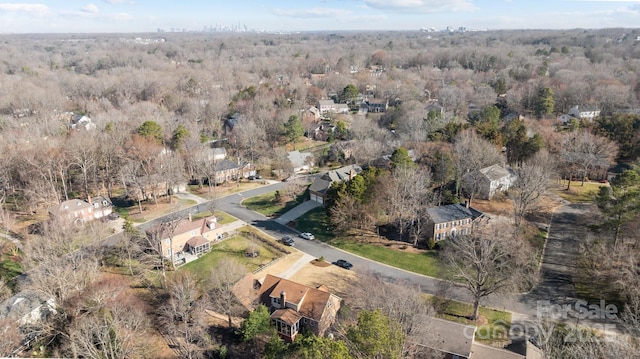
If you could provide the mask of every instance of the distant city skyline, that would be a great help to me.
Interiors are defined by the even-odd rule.
[[[214,28],[226,29],[268,31],[377,30],[418,30],[422,28],[446,29],[464,27],[468,29],[550,29],[640,27],[640,0],[464,0],[273,0],[269,1],[247,0],[226,1],[206,0],[173,1],[169,0],[101,0],[90,1],[74,0],[35,0],[35,2],[0,2],[0,33],[102,33],[155,32],[159,29],[166,31],[201,31]]]

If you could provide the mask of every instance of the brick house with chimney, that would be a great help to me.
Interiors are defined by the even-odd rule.
[[[463,204],[451,204],[427,209],[428,221],[428,231],[427,236],[438,241],[446,239],[448,237],[460,234],[470,234],[474,227],[480,222],[486,218],[483,213],[475,209],[468,207]]]
[[[275,326],[280,337],[289,342],[293,342],[302,328],[306,328],[318,336],[322,336],[334,322],[341,303],[341,298],[329,292],[328,287],[321,285],[315,288],[268,274],[263,281],[259,291],[259,301],[269,309],[271,321]]]
[[[76,199],[67,200],[48,209],[49,214],[52,219],[59,221],[62,223],[83,223],[104,217],[105,217],[112,213],[112,204],[108,197],[98,196],[94,198],[89,197],[87,201]]]
[[[358,174],[362,172],[362,168],[357,165],[351,165],[330,171],[315,179],[309,188],[310,200],[323,204],[325,201],[327,192],[333,182],[339,182],[348,181],[354,178]]]

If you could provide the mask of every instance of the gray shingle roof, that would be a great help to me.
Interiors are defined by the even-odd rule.
[[[508,169],[501,166],[495,163],[494,165],[480,169],[480,172],[490,180],[492,181],[497,180],[509,176],[515,176],[515,173],[514,173]]]
[[[236,169],[239,167],[237,163],[233,161],[226,159],[223,160],[215,164],[215,172],[227,170]]]
[[[483,215],[483,213],[474,209],[469,207],[469,208],[462,204],[450,204],[452,205],[447,205],[430,208],[426,209],[429,216],[434,223],[441,223],[470,218],[473,220]]]

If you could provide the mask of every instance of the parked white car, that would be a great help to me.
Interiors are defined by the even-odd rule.
[[[314,240],[315,238],[316,237],[312,234],[308,232],[304,232],[304,233],[299,234],[300,237],[307,240]]]

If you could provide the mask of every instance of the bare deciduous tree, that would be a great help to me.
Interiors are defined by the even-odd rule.
[[[513,200],[516,237],[526,215],[535,209],[536,204],[541,196],[548,188],[549,182],[553,176],[554,170],[553,158],[544,150],[539,152],[532,158],[521,165],[517,170],[517,177],[515,185],[509,189],[509,197]]]
[[[175,339],[174,347],[177,351],[180,357],[194,359],[204,357],[203,349],[209,345],[211,340],[207,334],[206,327],[204,321],[204,304],[207,298],[200,295],[195,278],[187,272],[183,271],[179,271],[172,276],[167,286],[169,298],[165,304],[158,310],[162,321],[163,329],[168,336]]]
[[[473,320],[477,320],[480,301],[491,294],[508,291],[516,288],[519,281],[526,279],[520,276],[528,276],[532,274],[520,271],[527,267],[530,261],[527,254],[518,257],[513,248],[524,251],[528,245],[525,241],[520,241],[516,246],[510,236],[510,232],[506,225],[488,225],[481,228],[477,228],[469,235],[457,235],[449,238],[442,255],[442,263],[447,269],[448,274],[470,292],[473,298],[473,312],[470,317]]]
[[[211,275],[207,284],[209,291],[209,296],[215,310],[219,310],[228,317],[229,325],[230,329],[232,326],[232,316],[237,314],[241,310],[241,306],[236,297],[233,291],[234,284],[246,273],[246,269],[238,262],[229,258],[223,258],[211,271]]]
[[[487,141],[481,138],[472,130],[467,130],[459,133],[455,138],[454,147],[456,167],[456,190],[458,195],[461,186],[464,181],[465,189],[469,197],[469,204],[471,204],[480,184],[481,179],[481,175],[478,171],[485,167],[504,162],[504,158],[495,146]]]

